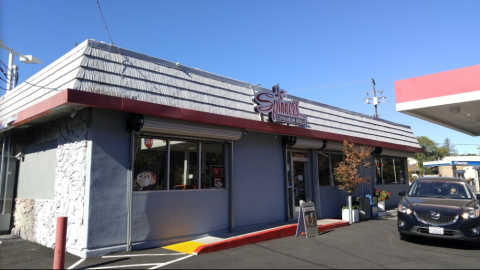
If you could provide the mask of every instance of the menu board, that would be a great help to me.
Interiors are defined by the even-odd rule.
[[[297,226],[297,231],[296,236],[300,235],[300,233],[305,232],[305,234],[307,238],[312,237],[318,235],[318,227],[317,223],[315,207],[313,202],[309,202],[301,204],[300,209],[299,218]]]
[[[211,187],[214,188],[226,188],[225,181],[225,168],[224,166],[220,166],[212,165],[211,167],[210,165],[211,183]]]

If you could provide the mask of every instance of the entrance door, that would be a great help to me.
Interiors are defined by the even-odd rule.
[[[300,206],[300,201],[306,201],[309,193],[308,185],[309,181],[308,168],[308,153],[296,152],[289,152],[287,158],[288,156],[288,162],[287,166],[288,170],[288,191],[289,219],[298,219]]]
[[[16,158],[4,158],[4,177],[0,187],[0,234],[10,233],[9,232],[11,226],[12,210],[14,198],[13,199],[14,191],[14,186],[16,174],[16,170],[17,162]]]

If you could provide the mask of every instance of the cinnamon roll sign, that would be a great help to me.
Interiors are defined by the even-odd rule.
[[[272,87],[272,92],[263,90],[259,92],[254,95],[253,100],[256,104],[255,111],[262,114],[268,114],[271,122],[279,122],[297,125],[304,125],[308,124],[307,117],[299,112],[299,101],[294,100],[292,101],[283,100],[287,98],[287,92],[280,89],[278,84]]]

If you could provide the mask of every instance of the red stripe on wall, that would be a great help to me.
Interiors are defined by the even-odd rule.
[[[446,96],[471,92],[480,90],[480,65],[467,67],[443,72],[407,79],[394,82],[395,88],[396,103],[401,103],[406,102]]]

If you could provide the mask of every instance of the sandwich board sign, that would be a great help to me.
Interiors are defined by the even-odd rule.
[[[298,220],[296,236],[298,236],[303,232],[304,232],[307,238],[317,236],[319,232],[318,233],[318,228],[316,216],[315,207],[313,202],[301,202],[299,216]]]

